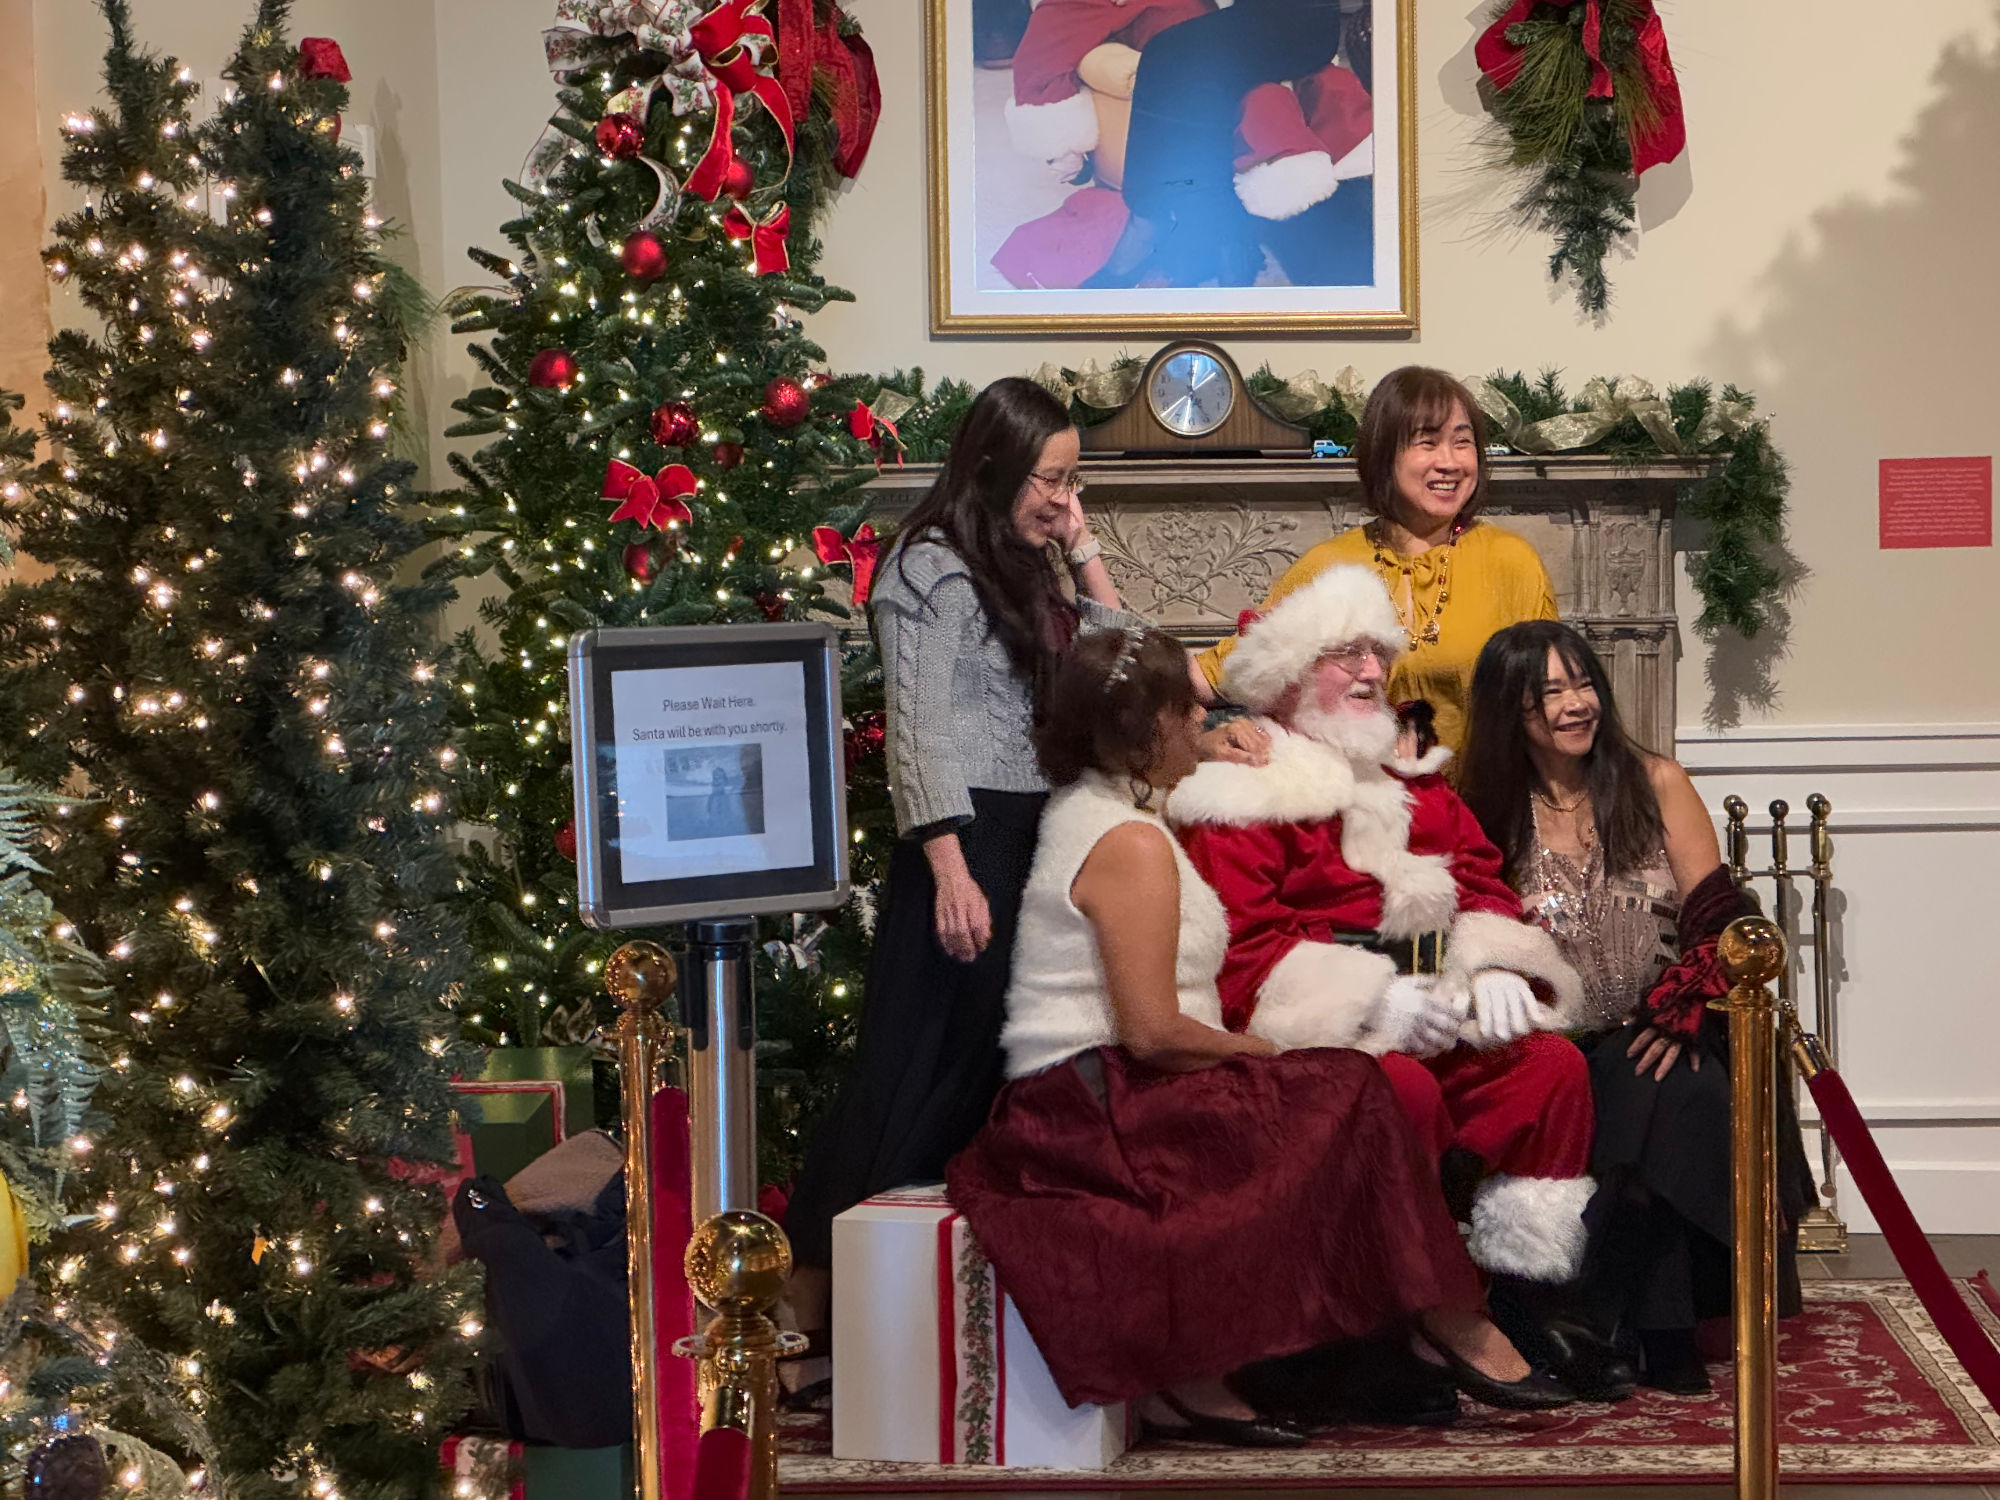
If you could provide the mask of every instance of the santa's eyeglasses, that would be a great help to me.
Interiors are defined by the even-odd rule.
[[[1323,663],[1332,663],[1351,676],[1361,674],[1370,659],[1374,660],[1385,673],[1389,671],[1397,655],[1396,651],[1384,642],[1358,641],[1320,652],[1316,661]]]

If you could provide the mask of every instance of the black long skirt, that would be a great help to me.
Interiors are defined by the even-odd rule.
[[[1641,1026],[1638,1022],[1579,1041],[1590,1065],[1597,1116],[1592,1168],[1600,1186],[1589,1213],[1591,1239],[1584,1272],[1591,1302],[1601,1318],[1640,1332],[1690,1328],[1700,1319],[1729,1312],[1732,1238],[1731,1086],[1725,1037],[1703,1038],[1703,1067],[1697,1072],[1684,1056],[1662,1081],[1635,1075],[1636,1060],[1625,1054]],[[1795,1253],[1797,1222],[1814,1200],[1813,1180],[1788,1092],[1780,1088],[1777,1128],[1780,1314],[1791,1315],[1801,1307]]]
[[[946,954],[934,931],[936,884],[920,843],[903,840],[891,855],[885,899],[877,919],[853,1070],[812,1144],[785,1213],[796,1264],[824,1268],[830,1266],[832,1218],[873,1194],[911,1183],[943,1180],[945,1165],[982,1127],[1005,1077],[1000,1040],[1022,894],[1029,874],[1046,794],[973,790],[974,820],[957,830],[970,873],[986,896],[992,921],[992,940],[973,963],[962,963]]]

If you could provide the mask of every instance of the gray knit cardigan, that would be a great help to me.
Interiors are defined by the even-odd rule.
[[[1030,743],[1031,698],[990,626],[965,561],[941,541],[915,540],[888,554],[877,572],[869,606],[885,677],[889,781],[899,836],[943,831],[973,818],[972,788],[1029,793],[1048,790]],[[1084,630],[1143,624],[1141,617],[1078,598]]]

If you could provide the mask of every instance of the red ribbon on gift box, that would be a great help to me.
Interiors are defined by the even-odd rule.
[[[1651,0],[1640,0],[1636,48],[1651,107],[1646,123],[1634,127],[1630,140],[1635,175],[1677,157],[1686,146],[1686,133],[1683,106],[1660,19]],[[1528,18],[1537,6],[1553,0],[1516,0],[1477,40],[1474,55],[1482,72],[1502,91],[1512,84],[1520,71],[1524,49],[1507,39],[1507,30]],[[1586,0],[1581,39],[1592,68],[1587,98],[1610,98],[1613,92],[1613,78],[1602,58],[1602,17],[1600,0]]]

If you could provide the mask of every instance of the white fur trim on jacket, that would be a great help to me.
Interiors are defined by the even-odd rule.
[[[1332,167],[1334,178],[1341,180],[1372,175],[1374,170],[1373,138],[1371,134],[1341,157]]]
[[[1241,827],[1341,819],[1340,852],[1348,866],[1381,882],[1383,913],[1378,929],[1386,936],[1407,937],[1447,928],[1458,908],[1457,886],[1444,857],[1409,853],[1410,812],[1408,787],[1380,767],[1355,765],[1337,749],[1267,721],[1260,721],[1271,737],[1271,756],[1264,766],[1214,761],[1205,763],[1175,788],[1165,808],[1168,821],[1176,825],[1210,824]]]
[[[1389,768],[1403,776],[1412,777],[1439,773],[1452,757],[1453,751],[1440,743],[1415,759],[1399,757],[1389,762]]]
[[[1297,215],[1330,197],[1339,186],[1331,156],[1323,151],[1309,151],[1261,162],[1234,173],[1234,190],[1249,214],[1268,220],[1285,220]]]
[[[1511,1274],[1538,1281],[1558,1284],[1573,1280],[1581,1269],[1586,1236],[1582,1215],[1596,1187],[1591,1178],[1533,1178],[1495,1174],[1480,1185],[1473,1202],[1471,1232],[1466,1248],[1474,1262],[1489,1272]]]
[[[1396,976],[1395,964],[1386,956],[1363,949],[1331,943],[1301,942],[1282,958],[1265,979],[1247,1030],[1284,1049],[1361,1046],[1380,1009],[1382,996]]]
[[[1097,147],[1099,135],[1098,116],[1090,93],[1081,90],[1065,99],[1041,105],[1023,105],[1008,99],[1004,111],[1011,140],[1018,152],[1035,160],[1046,162],[1089,153]]]
[[[1586,1000],[1581,978],[1563,958],[1552,936],[1537,925],[1489,912],[1472,911],[1461,914],[1448,930],[1445,976],[1467,978],[1481,969],[1504,969],[1549,984],[1556,996],[1542,1025],[1545,1030],[1566,1030],[1578,1023]],[[1483,1045],[1475,1021],[1468,1020],[1464,1040],[1476,1047]]]
[[[1364,638],[1394,644],[1407,637],[1385,586],[1371,569],[1353,563],[1330,566],[1310,583],[1290,594],[1243,630],[1224,664],[1222,692],[1259,713],[1272,709],[1290,688],[1304,681],[1321,653]]]

